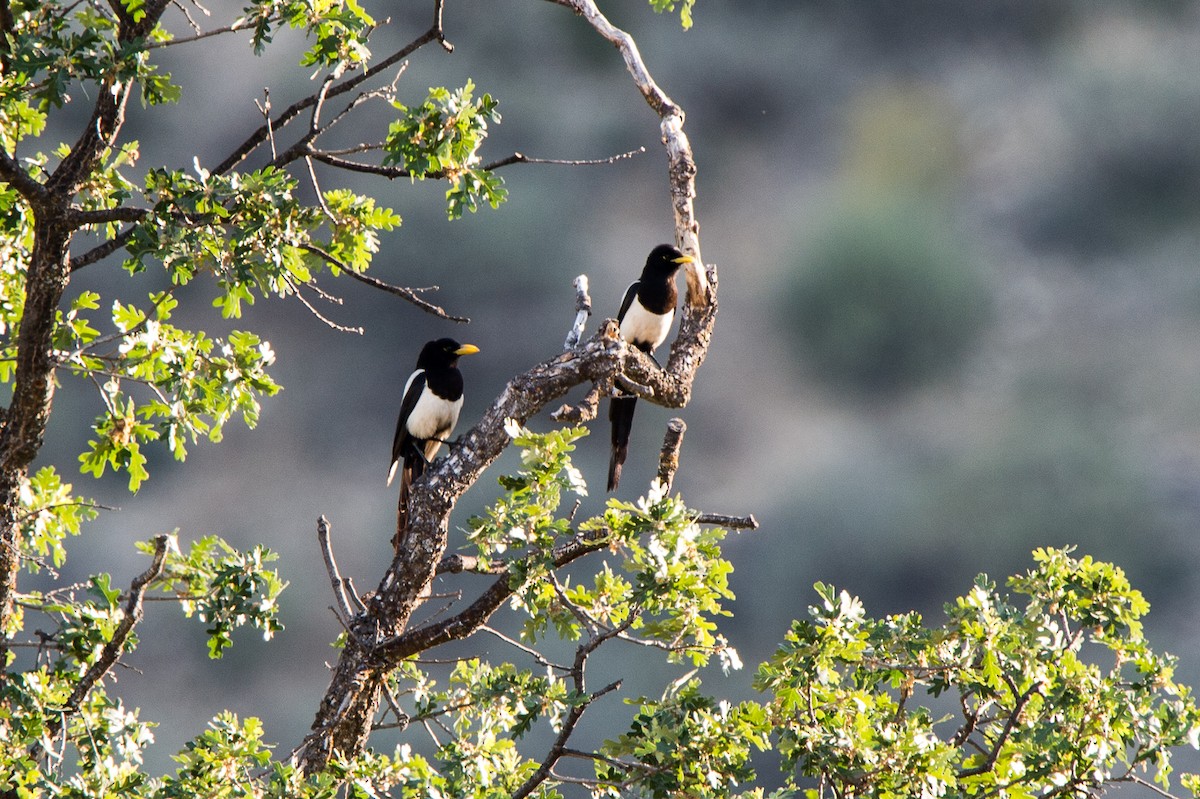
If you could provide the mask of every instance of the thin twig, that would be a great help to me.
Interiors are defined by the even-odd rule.
[[[31,518],[45,511],[51,510],[62,507],[78,506],[93,509],[108,511],[118,511],[118,507],[105,505],[94,501],[86,500],[74,500],[48,504],[30,510],[17,519],[18,524],[22,524]]]
[[[331,525],[325,516],[321,515],[317,522],[317,535],[335,598],[338,603],[338,607],[347,623],[355,615],[350,607],[342,578],[332,551],[332,547],[330,539]]]
[[[434,24],[429,29],[396,52],[378,62],[373,66],[342,81],[329,89],[326,97],[334,97],[351,90],[407,57],[420,48],[435,41],[447,46],[441,24],[441,6],[445,0],[435,0]],[[225,174],[240,163],[266,139],[271,129],[280,129],[318,101],[315,93],[294,103],[272,120],[270,125],[264,124],[255,131],[220,164],[213,170],[214,174]]]
[[[251,20],[249,16],[228,26],[198,33],[192,36],[175,38],[167,41],[151,41],[144,44],[145,49],[149,50],[191,43],[216,36],[237,32],[245,29]]]
[[[452,315],[440,307],[431,303],[417,296],[416,290],[392,285],[354,270],[331,254],[319,247],[310,243],[303,245],[303,249],[319,257],[337,268],[350,277],[373,287],[395,295],[440,318],[463,323],[470,322],[469,318]]]
[[[1123,779],[1147,789],[1166,799],[1179,799],[1176,795],[1165,790],[1151,782],[1129,772]]]
[[[347,153],[383,150],[383,143],[369,145],[363,144],[350,149],[325,151],[304,147],[296,153],[311,158],[338,169],[383,177],[389,180],[414,177],[413,172],[404,167],[370,164],[339,157]],[[599,166],[610,165],[622,160],[630,158],[646,151],[642,148],[599,159],[556,159],[527,156],[519,152],[478,166],[481,171],[492,171],[514,164],[574,166]],[[449,177],[451,173],[445,170],[434,170],[420,173],[420,177],[437,180]]]
[[[353,333],[360,335],[364,335],[365,331],[362,326],[345,326],[331,320],[314,307],[301,293],[299,288],[292,279],[288,278],[287,283],[293,288],[295,297],[308,309],[311,314],[330,328],[340,332]]]
[[[986,761],[978,766],[960,771],[958,775],[959,779],[986,773],[992,770],[1009,736],[1019,721],[1020,715],[1025,706],[1033,695],[1038,692],[1041,686],[1041,682],[1034,682],[1028,689],[1018,697],[998,738],[988,754]]]
[[[548,660],[541,652],[518,641],[504,634],[488,625],[484,624],[479,628],[480,632],[487,633],[520,650],[531,657],[538,665],[560,671],[569,672],[571,667],[559,665]]]

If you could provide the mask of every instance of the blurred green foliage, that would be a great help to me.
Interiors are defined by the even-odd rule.
[[[950,223],[916,202],[848,206],[820,233],[802,258],[780,314],[802,344],[802,353],[816,375],[840,389],[866,396],[890,394],[956,373],[989,323],[990,303],[988,288]]]
[[[951,210],[959,184],[962,155],[956,132],[957,121],[950,105],[933,91],[916,83],[886,83],[863,90],[848,106],[838,190],[844,197],[801,250],[782,315],[799,339],[815,374],[837,387],[864,396],[887,395],[956,373],[987,326],[990,316],[990,291]]]
[[[1192,77],[1200,66],[1200,55],[1194,51],[1180,64],[1146,57],[1140,44],[1150,45],[1156,33],[1131,19],[1106,25],[1092,34],[1097,41],[1089,48],[1061,48],[1054,61],[1057,109],[1068,141],[1047,175],[1036,183],[1019,208],[1020,225],[1026,241],[1038,249],[1076,254],[1087,262],[1126,252],[1180,231],[1195,230],[1200,213],[1200,113],[1200,87]]]

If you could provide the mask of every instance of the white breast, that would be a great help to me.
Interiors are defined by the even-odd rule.
[[[413,437],[423,439],[447,437],[456,424],[463,402],[461,395],[456,401],[449,401],[438,397],[426,389],[421,395],[407,420],[406,427]]]
[[[627,310],[620,327],[623,339],[632,343],[649,344],[651,349],[655,349],[665,341],[673,320],[674,308],[664,315],[654,314],[647,310],[636,298]]]

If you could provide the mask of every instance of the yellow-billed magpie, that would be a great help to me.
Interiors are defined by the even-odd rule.
[[[618,315],[622,337],[632,345],[649,354],[665,341],[673,321],[678,295],[674,279],[680,266],[695,261],[692,257],[684,254],[677,248],[668,244],[660,244],[650,252],[640,277],[629,286],[624,296]],[[627,455],[629,441],[637,398],[632,396],[614,396],[610,402],[609,417],[612,427],[612,448],[608,477],[608,491],[614,491],[619,483],[622,467]]]
[[[422,475],[425,468],[455,426],[463,403],[463,377],[456,365],[460,356],[479,352],[478,346],[462,344],[448,337],[425,343],[418,357],[415,369],[406,382],[392,450],[392,459],[387,480],[390,486],[399,467],[401,471],[399,510],[401,531],[404,526],[410,484]]]

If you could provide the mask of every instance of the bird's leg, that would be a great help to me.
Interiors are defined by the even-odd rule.
[[[427,466],[432,465],[432,461],[425,455],[424,446],[418,446],[416,440],[411,440],[411,450],[422,463]],[[440,441],[440,439],[422,439],[421,442],[428,441]]]

